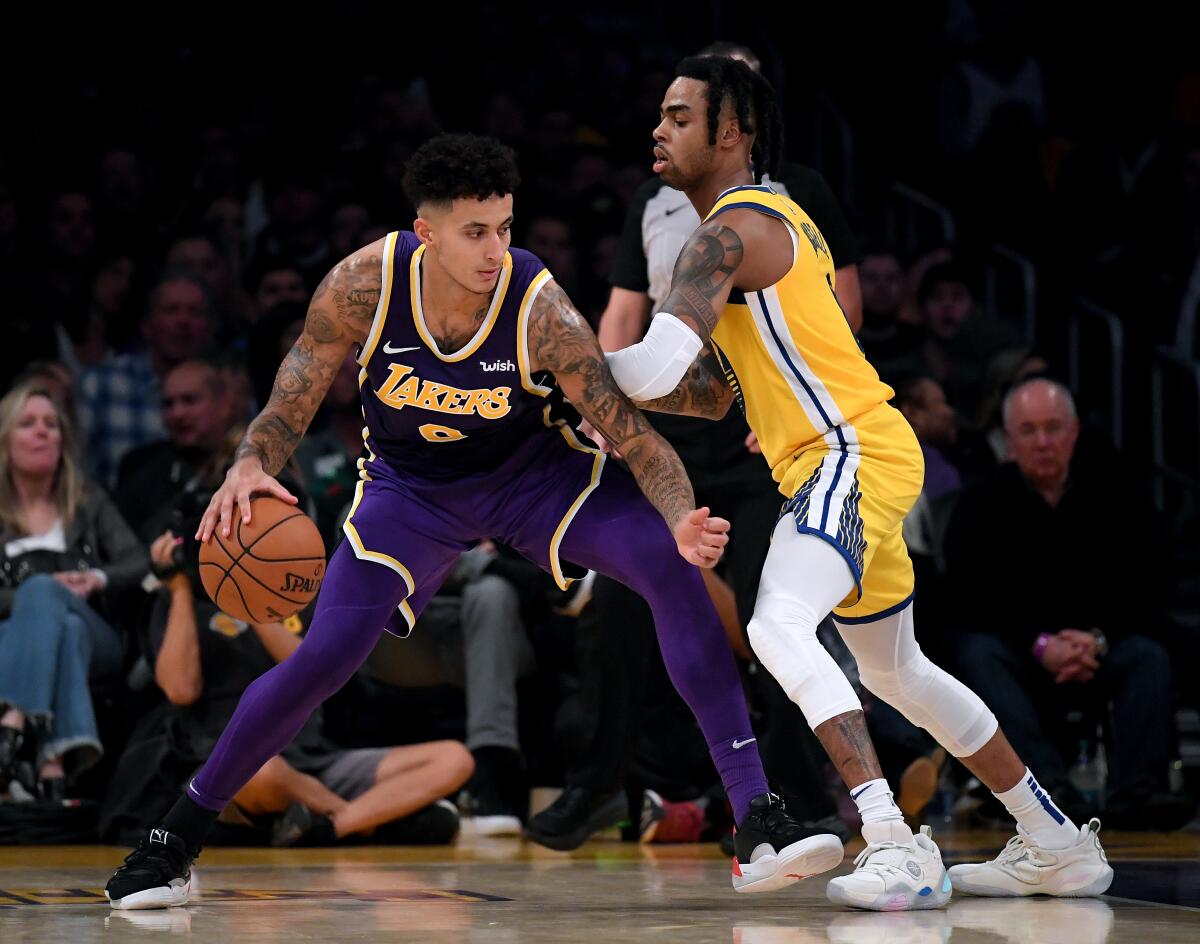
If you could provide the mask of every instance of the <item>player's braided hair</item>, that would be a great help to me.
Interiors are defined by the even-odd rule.
[[[456,199],[473,199],[484,200],[513,193],[520,183],[515,152],[494,138],[468,134],[442,134],[428,140],[421,145],[408,161],[403,181],[404,191],[413,206],[418,207],[424,203],[449,203]]]
[[[755,182],[760,184],[764,173],[776,180],[783,147],[783,123],[774,90],[768,81],[743,62],[721,56],[704,55],[686,58],[676,67],[676,77],[685,77],[704,82],[708,85],[708,119],[710,144],[715,144],[721,106],[727,99],[731,102],[742,132],[755,135],[751,153]]]

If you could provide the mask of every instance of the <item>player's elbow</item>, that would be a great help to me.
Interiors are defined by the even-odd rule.
[[[635,401],[656,400],[672,392],[684,377],[703,346],[703,341],[686,325],[669,313],[660,313],[641,342],[606,356],[610,370],[623,392]]]

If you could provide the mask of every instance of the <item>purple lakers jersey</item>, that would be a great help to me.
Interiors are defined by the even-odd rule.
[[[381,298],[372,326],[359,355],[359,382],[366,428],[364,435],[368,449],[397,471],[428,479],[447,480],[493,470],[532,436],[543,434],[571,415],[550,373],[531,374],[526,333],[530,310],[539,291],[550,279],[550,273],[534,254],[515,248],[505,255],[491,304],[475,336],[457,352],[441,353],[426,323],[422,306],[422,258],[426,249],[412,231],[390,233],[385,242]]]

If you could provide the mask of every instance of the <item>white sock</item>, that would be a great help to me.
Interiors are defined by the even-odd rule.
[[[1049,794],[1037,782],[1027,767],[1024,775],[1018,783],[1008,791],[994,794],[1022,828],[1039,847],[1052,850],[1067,848],[1075,843],[1079,835],[1078,827],[1053,804]]]
[[[851,790],[850,795],[856,804],[864,825],[884,822],[903,821],[903,814],[894,802],[893,794],[886,780],[879,778],[867,782]]]

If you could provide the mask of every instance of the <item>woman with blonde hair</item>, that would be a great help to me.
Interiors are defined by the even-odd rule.
[[[37,736],[37,791],[45,799],[62,799],[68,772],[74,777],[103,754],[89,691],[88,679],[119,670],[125,652],[122,638],[101,614],[108,594],[136,585],[150,568],[147,553],[104,493],[87,482],[75,456],[75,433],[60,403],[37,381],[18,386],[0,400],[0,793],[4,793],[15,772],[20,749],[27,736]]]

